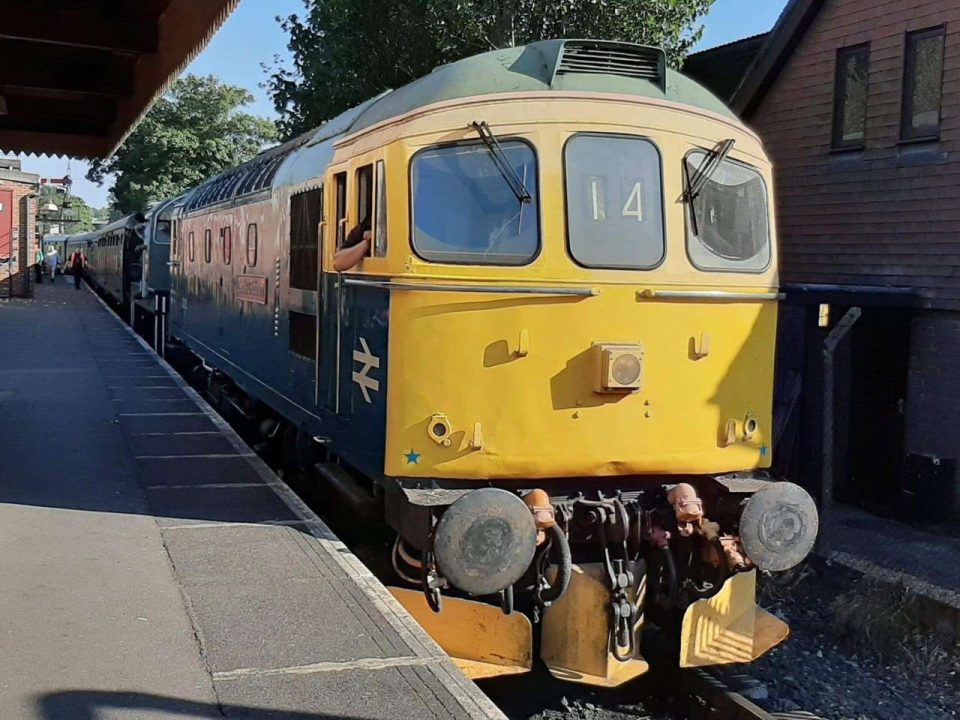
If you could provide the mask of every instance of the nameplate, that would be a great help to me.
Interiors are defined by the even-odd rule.
[[[241,275],[236,278],[236,297],[238,300],[265,305],[267,304],[268,280],[266,276]]]

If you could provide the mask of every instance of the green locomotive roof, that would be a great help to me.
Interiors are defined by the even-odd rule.
[[[439,67],[430,74],[383,96],[364,107],[348,130],[356,131],[427,105],[448,100],[488,94],[539,91],[574,91],[622,94],[677,102],[721,114],[732,119],[737,118],[716,96],[695,81],[667,67],[661,50],[629,43],[587,40],[548,40],[485,53]]]

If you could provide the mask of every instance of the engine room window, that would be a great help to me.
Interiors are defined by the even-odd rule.
[[[290,311],[288,316],[289,322],[289,348],[291,352],[316,361],[316,340],[317,318],[311,315]]]
[[[204,255],[206,263],[210,263],[212,259],[212,232],[210,229],[206,229],[204,236]]]
[[[250,223],[247,228],[247,242],[246,247],[247,261],[247,265],[251,267],[256,266],[258,258],[258,232],[256,224]]]
[[[758,171],[744,164],[725,159],[717,166],[699,193],[687,206],[687,220],[688,252],[692,262],[698,269],[747,272],[763,272],[770,264],[770,236],[766,184]],[[706,151],[697,150],[687,154],[685,171],[692,178],[707,159]]]
[[[317,273],[318,269],[319,229],[322,200],[322,189],[317,189],[291,196],[290,204],[290,287],[316,291],[318,287]]]
[[[230,265],[232,260],[232,231],[230,226],[221,228],[220,234],[221,244],[221,249],[224,265]]]
[[[195,233],[191,231],[188,237],[188,251],[189,261],[192,262],[195,260]]]
[[[413,226],[413,244],[417,254],[429,261],[462,264],[524,265],[530,262],[539,251],[539,201],[536,157],[532,148],[523,141],[500,141],[504,159],[531,195],[530,202],[522,202],[488,148],[481,143],[430,149],[417,154],[412,161]]]
[[[610,136],[582,134],[574,136],[567,142],[565,152],[566,194],[569,251],[577,262],[587,267],[614,269],[650,269],[660,264],[665,253],[661,163],[659,152],[652,142],[638,137]]]

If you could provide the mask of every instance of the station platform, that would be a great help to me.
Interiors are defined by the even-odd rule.
[[[37,286],[34,300],[0,301],[0,718],[22,720],[269,718],[277,720],[504,718],[495,705],[464,676],[361,563],[186,384],[87,289],[74,290],[69,279]]]

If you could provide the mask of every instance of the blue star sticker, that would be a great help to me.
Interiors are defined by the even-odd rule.
[[[768,447],[764,445],[760,449],[760,453],[761,457],[766,457],[769,451]]]
[[[405,454],[404,456],[408,464],[419,464],[421,454],[417,453],[412,448],[409,453]]]

